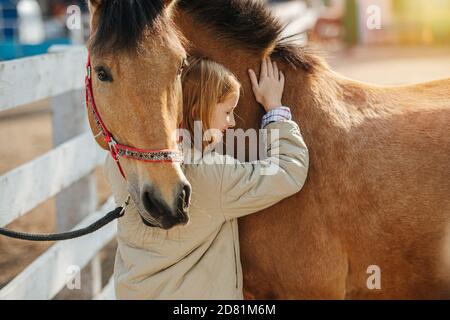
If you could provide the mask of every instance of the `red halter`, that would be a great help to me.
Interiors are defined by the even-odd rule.
[[[89,112],[89,106],[92,106],[91,111],[96,123],[109,147],[111,155],[117,164],[120,172],[125,179],[126,179],[124,172],[119,161],[119,157],[121,157],[147,162],[183,162],[183,155],[180,151],[168,149],[154,150],[144,150],[122,145],[116,142],[102,120],[96,106],[93,94],[91,76],[91,68],[90,57],[88,53],[87,65],[86,63],[87,74],[85,79],[86,93],[86,106]]]

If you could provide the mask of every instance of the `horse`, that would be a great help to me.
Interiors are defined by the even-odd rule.
[[[337,74],[316,54],[281,37],[283,26],[261,3],[249,0],[235,1],[180,0],[173,20],[189,42],[192,54],[203,55],[224,65],[237,75],[246,92],[251,92],[246,67],[256,70],[261,59],[269,56],[277,62],[287,78],[283,102],[290,107],[310,150],[310,167],[307,181],[301,192],[264,211],[239,220],[241,254],[246,298],[269,299],[319,298],[324,299],[375,299],[450,298],[450,136],[450,79],[408,86],[386,87],[369,85],[351,80]],[[243,96],[237,110],[243,121],[236,123],[239,129],[257,128],[261,114],[256,111],[254,98],[249,94]],[[379,286],[372,286],[371,277],[379,275]]]
[[[166,10],[172,3],[160,1],[141,1],[133,4],[128,1],[113,1],[89,0],[91,36],[88,42],[90,57],[89,71],[91,82],[87,84],[89,114],[89,124],[98,144],[105,150],[111,150],[127,183],[129,193],[137,207],[142,220],[146,225],[168,229],[188,222],[188,209],[191,187],[183,173],[179,162],[171,158],[163,161],[163,156],[168,154],[167,150],[178,151],[178,142],[174,134],[182,118],[181,71],[185,65],[186,53],[180,37],[173,26]],[[125,146],[126,153],[134,154],[134,158],[124,156],[116,157],[118,144]],[[101,132],[108,132],[112,135],[111,139]],[[93,110],[96,105],[98,116]],[[104,123],[105,128],[101,128],[100,122]]]
[[[265,210],[238,220],[246,299],[395,299],[450,298],[450,138],[447,134],[450,121],[450,79],[406,86],[375,86],[348,79],[332,71],[319,55],[282,37],[283,26],[261,2],[249,0],[187,0],[171,1],[167,0],[159,15],[170,19],[177,35],[189,54],[201,55],[223,64],[233,72],[242,83],[244,93],[237,109],[242,119],[237,121],[236,128],[258,128],[261,114],[251,93],[251,86],[247,74],[248,67],[257,70],[261,59],[270,56],[283,71],[287,79],[283,102],[291,108],[294,120],[298,122],[310,153],[310,166],[307,180],[302,191]],[[111,122],[120,117],[125,110],[115,109],[110,115]],[[154,54],[148,62],[154,64],[164,56]],[[124,139],[132,128],[122,128]],[[154,45],[143,40],[142,44],[158,50]],[[153,82],[162,77],[153,71]],[[116,129],[123,124],[116,120]]]

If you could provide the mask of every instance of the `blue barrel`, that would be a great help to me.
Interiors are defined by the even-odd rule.
[[[0,0],[0,41],[11,41],[15,40],[18,35],[18,15],[16,7],[15,1],[9,0]]]

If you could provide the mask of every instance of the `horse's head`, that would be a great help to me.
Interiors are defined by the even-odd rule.
[[[90,42],[92,91],[98,111],[107,128],[119,144],[145,150],[178,149],[175,133],[182,118],[181,72],[186,54],[170,18],[171,1],[155,0],[151,1],[143,0],[128,1],[118,0],[89,0],[91,19],[91,37]],[[144,223],[167,229],[179,224],[187,224],[190,187],[178,162],[148,162],[120,157],[120,163],[127,179],[128,190],[138,209]],[[91,114],[89,119],[93,133],[97,135],[99,131]],[[97,141],[104,149],[109,150],[108,146],[101,137],[97,137]]]

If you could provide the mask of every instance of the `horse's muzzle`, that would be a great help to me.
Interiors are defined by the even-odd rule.
[[[173,206],[169,206],[162,198],[157,190],[153,186],[147,185],[144,187],[141,196],[142,203],[148,217],[141,215],[141,218],[146,226],[159,227],[163,229],[169,229],[177,225],[184,225],[188,223],[189,219],[188,211],[191,192],[191,188],[189,184],[182,183],[178,189]]]

